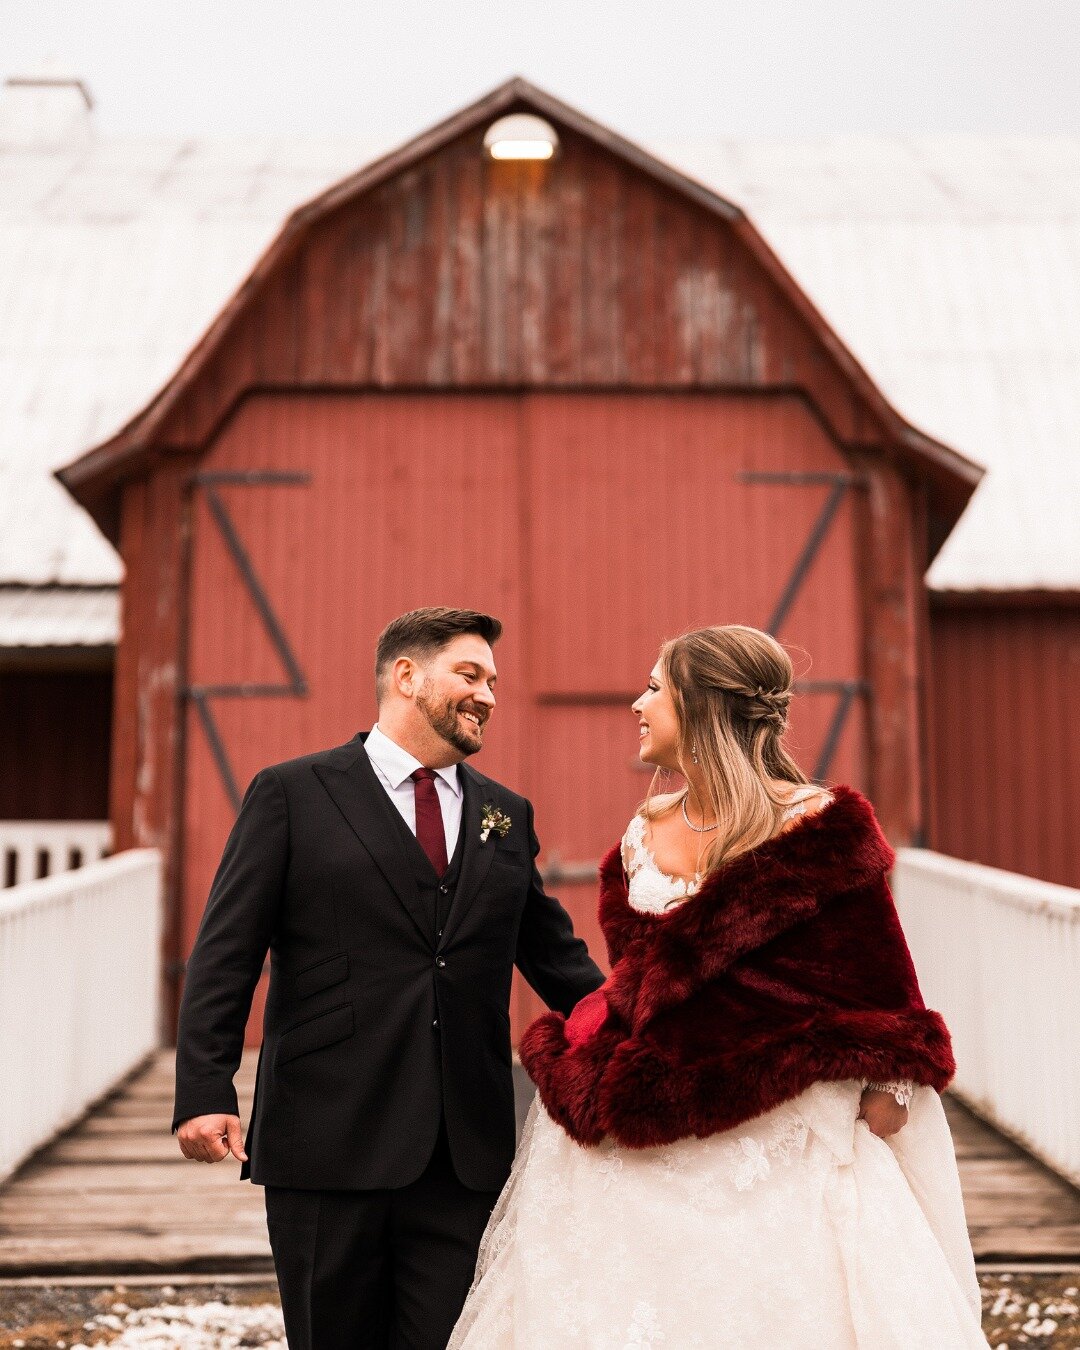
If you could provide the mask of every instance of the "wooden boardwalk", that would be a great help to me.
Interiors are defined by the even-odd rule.
[[[0,1191],[0,1277],[272,1272],[260,1187],[238,1182],[238,1162],[209,1166],[184,1160],[169,1130],[172,1101],[172,1053],[164,1050],[80,1123],[24,1166]],[[982,1262],[1080,1262],[1080,1194],[947,1097],[975,1255]],[[246,1057],[238,1079],[242,1117],[246,1125],[254,1076],[254,1057]]]
[[[1080,1263],[1080,1192],[946,1094],[944,1101],[954,1140],[970,1237],[976,1260],[982,1263]]]
[[[234,1160],[210,1166],[184,1159],[170,1130],[173,1099],[173,1051],[162,1051],[82,1121],[33,1158],[0,1189],[0,1276],[273,1272],[261,1188],[238,1180],[240,1164]],[[246,1055],[236,1080],[243,1122],[248,1122],[256,1058]]]

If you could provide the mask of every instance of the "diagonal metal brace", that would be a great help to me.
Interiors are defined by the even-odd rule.
[[[249,473],[207,473],[194,475],[194,481],[205,489],[206,500],[233,559],[254,601],[265,629],[289,677],[289,689],[298,697],[308,692],[303,674],[229,513],[217,490],[218,483],[273,484],[293,484],[310,482],[310,475],[253,471]]]
[[[776,636],[794,602],[849,487],[861,485],[862,480],[855,475],[839,472],[748,472],[736,474],[739,480],[747,482],[764,482],[786,484],[831,485],[832,489],[822,507],[765,629],[771,635]]]
[[[822,784],[829,775],[831,764],[845,724],[856,696],[869,694],[869,686],[862,680],[830,681],[796,682],[796,691],[836,691],[838,695],[836,705],[812,774],[813,779]]]
[[[250,471],[211,471],[194,473],[190,482],[204,490],[209,509],[241,577],[255,605],[261,621],[288,677],[287,683],[271,685],[247,683],[186,686],[183,692],[194,703],[223,785],[234,811],[239,811],[242,796],[211,706],[210,698],[303,697],[309,692],[306,679],[224,501],[217,490],[220,485],[301,485],[312,481],[308,473],[254,470]]]

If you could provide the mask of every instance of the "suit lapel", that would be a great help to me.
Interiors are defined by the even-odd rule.
[[[365,733],[360,733],[334,753],[337,758],[313,767],[315,774],[369,854],[404,907],[428,946],[432,945],[430,918],[423,903],[416,883],[413,861],[407,854],[399,823],[394,818],[395,808],[377,777],[363,745]]]
[[[462,854],[461,869],[453,900],[444,929],[444,942],[448,940],[454,930],[458,927],[485,880],[495,852],[495,840],[491,837],[483,844],[480,840],[481,822],[487,780],[463,762],[459,768],[463,789],[461,838]]]

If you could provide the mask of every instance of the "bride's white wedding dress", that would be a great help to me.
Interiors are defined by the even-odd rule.
[[[483,1237],[474,1284],[447,1350],[727,1350],[956,1350],[988,1346],[979,1326],[980,1300],[951,1137],[939,1097],[932,1088],[915,1086],[907,1125],[885,1142],[857,1118],[863,1081],[816,1082],[799,1096],[730,1131],[647,1149],[627,1149],[606,1138],[598,1147],[580,1147],[550,1118],[537,1097],[530,1111],[512,1172]],[[644,845],[639,816],[624,836],[632,906],[655,911],[693,895],[698,885],[663,874]]]

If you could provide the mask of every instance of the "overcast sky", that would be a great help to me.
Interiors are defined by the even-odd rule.
[[[379,139],[405,137],[470,101],[514,73],[523,75],[620,130],[643,139],[684,140],[716,136],[807,136],[852,133],[1080,134],[1080,0],[763,0],[639,3],[634,0],[546,0],[542,3],[412,0],[93,0],[0,0],[0,76],[29,73],[47,61],[83,78],[95,96],[97,125],[104,133],[187,135],[340,135]]]

